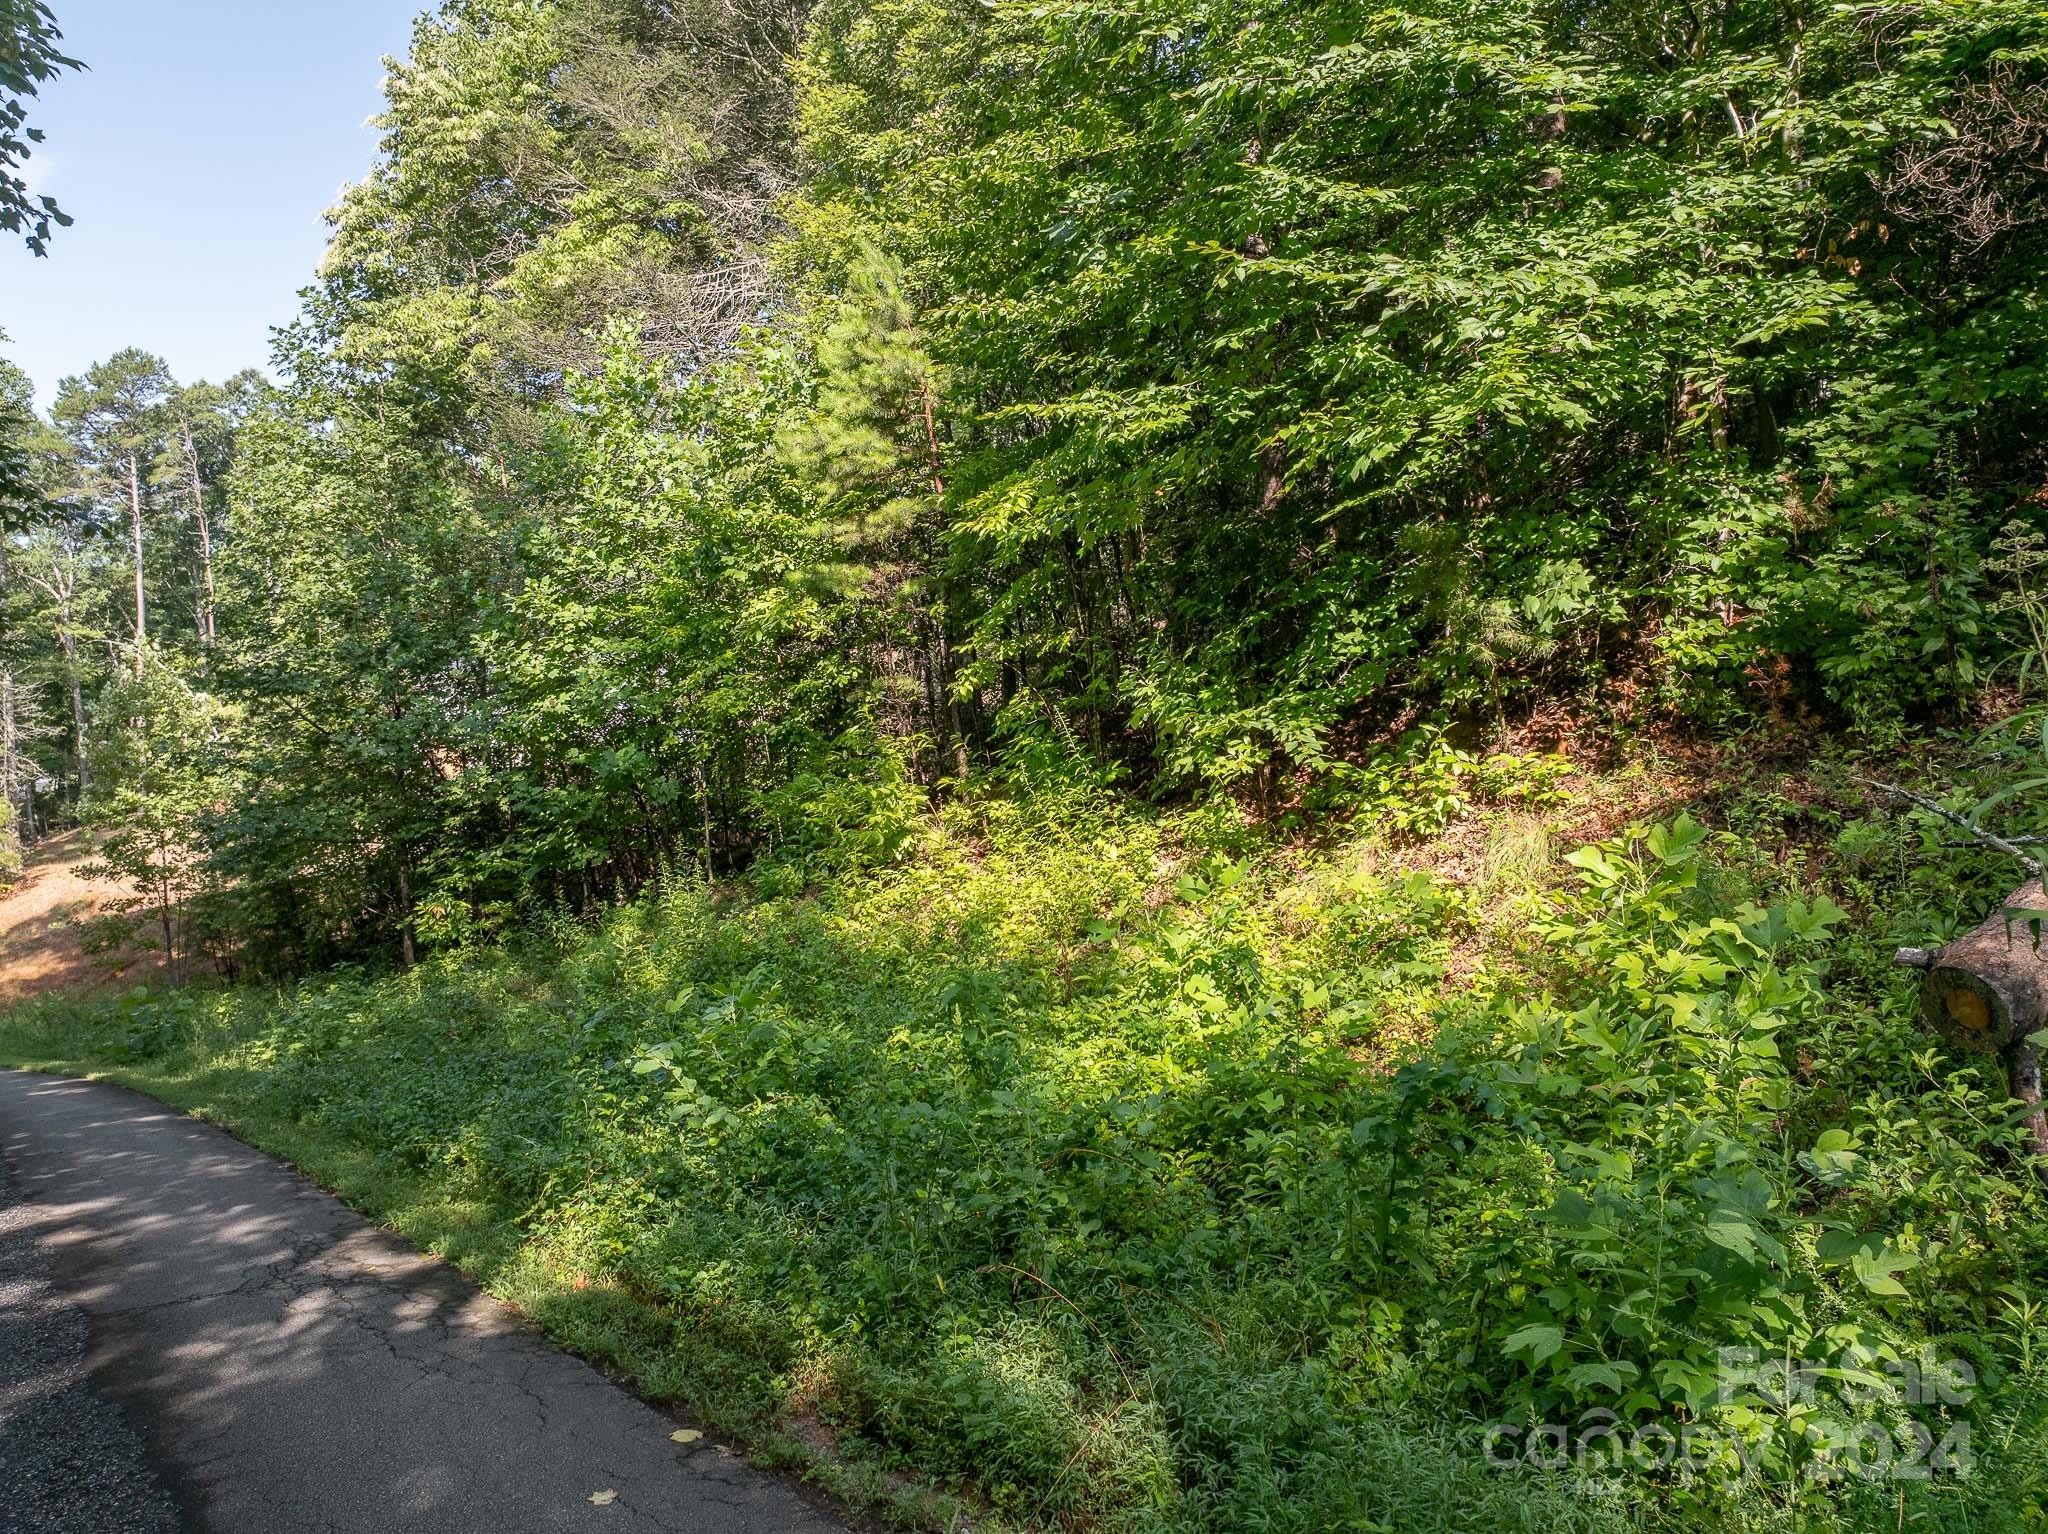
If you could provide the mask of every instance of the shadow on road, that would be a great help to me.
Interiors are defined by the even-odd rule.
[[[840,1526],[796,1491],[706,1444],[673,1444],[674,1423],[522,1327],[513,1313],[271,1160],[216,1131],[112,1088],[0,1072],[0,1145],[31,1202],[22,1227],[45,1249],[56,1288],[90,1320],[92,1377],[141,1425],[152,1458],[193,1524],[216,1534],[415,1529],[451,1534],[583,1529],[691,1530],[699,1534],[822,1534]]]

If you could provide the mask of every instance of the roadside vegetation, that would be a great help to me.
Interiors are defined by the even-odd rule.
[[[282,987],[154,991],[17,1008],[0,1027],[6,1059],[127,1080],[274,1147],[514,1299],[556,1334],[776,1460],[926,1526],[1173,1529],[2037,1528],[2048,1457],[2048,1207],[1996,1072],[1949,1056],[1920,1026],[1891,946],[1948,932],[2000,897],[2008,872],[1935,822],[1867,805],[1838,762],[1720,756],[1587,774],[1540,755],[1464,763],[1438,751],[1455,799],[1437,839],[1390,834],[1378,819],[1303,842],[1224,808],[1152,813],[1081,781],[927,812],[906,797],[846,839],[788,850],[714,886],[685,872],[616,911],[538,923],[509,944],[447,948],[404,974],[342,973]],[[1752,1467],[1498,1469],[1485,1460],[1486,1424],[1597,1426],[1604,1413],[1725,1433]],[[1729,1380],[1723,1350],[1826,1362],[1823,1388],[1790,1403],[1767,1366]],[[1902,1404],[1877,1387],[1916,1360],[1950,1370],[1955,1390]],[[2011,736],[1949,754],[1972,784],[2011,774]],[[1965,1448],[1975,1473],[1905,1474],[1940,1444]]]
[[[125,1079],[270,1145],[513,1297],[549,1329],[770,1457],[930,1528],[1102,1531],[2032,1531],[2048,1527],[2048,1197],[2005,1073],[1922,1030],[1895,947],[1932,945],[2008,901],[2016,874],[1976,833],[2048,836],[2042,690],[2048,665],[2048,12],[2035,0],[1425,0],[1371,11],[1344,0],[446,0],[390,66],[378,161],[332,210],[330,249],[263,373],[198,384],[131,348],[37,393],[0,363],[0,812],[23,838],[83,828],[96,876],[132,893],[90,931],[178,982],[0,1012],[0,1059]],[[45,5],[0,1],[0,226],[63,258],[62,212],[24,199],[26,98],[70,63]]]

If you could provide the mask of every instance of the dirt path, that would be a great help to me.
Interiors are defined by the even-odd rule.
[[[642,1403],[537,1335],[455,1273],[372,1226],[281,1164],[217,1131],[117,1088],[0,1071],[0,1148],[22,1201],[0,1234],[35,1243],[46,1282],[13,1296],[27,1327],[64,1329],[53,1303],[82,1313],[90,1387],[124,1410],[148,1463],[121,1472],[102,1464],[110,1495],[84,1522],[37,1522],[0,1471],[0,1530],[157,1534],[165,1522],[148,1484],[160,1480],[191,1534],[554,1534],[558,1531],[671,1534],[846,1534],[844,1526],[787,1484],[754,1471],[704,1437]],[[65,1387],[77,1372],[53,1346],[47,1388],[30,1380],[23,1400]],[[39,1487],[62,1470],[47,1462],[14,1468]],[[69,1463],[64,1434],[23,1437]],[[68,1482],[74,1501],[99,1488]],[[11,1292],[0,1283],[0,1324]]]
[[[121,885],[82,878],[75,867],[89,855],[83,833],[72,832],[43,841],[26,855],[22,879],[0,899],[0,1006],[59,990],[80,991],[132,984],[162,973],[162,956],[126,948],[102,955],[87,952],[88,923],[108,903],[127,893]]]

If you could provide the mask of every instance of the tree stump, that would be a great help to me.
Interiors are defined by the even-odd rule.
[[[1901,949],[1896,961],[1924,971],[1920,1001],[1922,1017],[1927,1026],[1958,1047],[1995,1055],[2005,1060],[2013,1097],[2033,1109],[2027,1122],[2037,1156],[2048,1157],[2048,1112],[2043,1109],[2041,1051],[2028,1037],[2048,1027],[2048,921],[2039,940],[2028,921],[2003,914],[2008,910],[2048,911],[2048,890],[2038,877],[2014,891],[1982,924],[1936,950]],[[2048,1179],[2048,1160],[2037,1165]]]

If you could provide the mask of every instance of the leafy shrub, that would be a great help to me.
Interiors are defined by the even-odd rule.
[[[655,1308],[670,1382],[736,1426],[805,1415],[854,1461],[952,1484],[1012,1524],[1145,1530],[1708,1527],[1861,1530],[1874,1514],[1863,1482],[1830,1478],[1818,1419],[1775,1408],[1765,1380],[1724,1390],[1723,1349],[1822,1357],[1869,1376],[1926,1348],[1971,1361],[1980,1388],[1964,1405],[1859,1407],[1885,1433],[1971,1425],[1983,1454],[1981,1481],[1888,1487],[1912,1516],[1989,1528],[1990,1495],[2034,1496],[2007,1434],[2038,1420],[2044,1328],[2042,1192],[2010,1171],[2017,1146],[1997,1081],[1938,1056],[1875,950],[1821,893],[1757,899],[1689,818],[1573,853],[1574,881],[1462,987],[1446,983],[1458,948],[1481,940],[1464,893],[1430,874],[1379,874],[1355,847],[1314,859],[1244,848],[1213,818],[1161,821],[1100,801],[1085,816],[994,800],[953,806],[895,863],[819,878],[810,894],[717,889],[689,880],[517,957],[482,949],[445,954],[400,977],[342,976],[279,996],[104,1004],[88,1012],[93,1053],[206,1064],[279,1113],[499,1210],[555,1270]],[[1760,1480],[1617,1472],[1590,1501],[1570,1478],[1490,1470],[1481,1451],[1487,1423],[1711,1421],[1758,1456]]]

